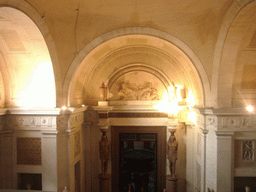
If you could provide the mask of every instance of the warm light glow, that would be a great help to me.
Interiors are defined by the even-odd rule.
[[[192,122],[196,125],[197,123],[196,113],[193,111],[192,111],[188,113],[188,120]]]
[[[196,105],[194,96],[191,90],[189,90],[188,95],[186,99],[187,104],[192,107],[194,107]]]
[[[155,109],[161,112],[165,112],[170,114],[173,115],[177,115],[179,111],[180,111],[182,107],[178,106],[178,103],[174,101],[160,101],[159,100],[158,105],[154,106],[154,110]]]
[[[46,108],[55,107],[56,105],[55,83],[54,78],[52,64],[51,62],[43,62],[45,63],[38,64],[34,71],[31,72],[31,76],[26,78],[27,82],[24,81],[23,86],[18,88],[20,90],[17,94],[17,98],[19,98],[17,102],[17,106],[24,107],[42,107]]]
[[[182,101],[181,91],[183,88],[183,86],[178,85],[174,86],[176,87],[176,93],[177,99],[176,97],[177,101]]]
[[[168,87],[168,91],[165,93],[164,94],[162,100],[161,99],[158,103],[158,105],[154,106],[154,110],[155,109],[161,112],[165,112],[169,114],[170,115],[174,115],[176,116],[179,112],[179,111],[183,110],[184,106],[179,106],[179,102],[182,101],[181,91],[183,88],[183,86],[177,85],[174,86]],[[186,100],[187,104],[188,102],[188,106],[194,106],[195,104],[195,100],[191,90],[189,90],[187,99]],[[192,112],[190,115],[191,120],[189,120],[195,122],[195,116]]]
[[[246,108],[249,112],[253,112],[254,110],[254,109],[252,105],[248,105]]]
[[[61,106],[63,107],[60,109],[65,110],[68,108],[66,106]]]

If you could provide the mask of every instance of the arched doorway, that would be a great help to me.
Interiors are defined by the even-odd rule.
[[[154,108],[157,102],[165,99],[167,93],[170,97],[175,91],[180,92],[183,86],[185,99],[192,93],[193,97],[193,105],[204,106],[208,103],[205,99],[209,92],[209,83],[205,71],[197,58],[189,48],[177,39],[160,31],[146,28],[128,28],[110,32],[96,39],[87,46],[79,53],[70,67],[64,83],[64,90],[66,90],[67,105],[73,107],[79,107],[83,105],[92,105],[104,117],[98,121],[106,121],[110,123],[110,127],[119,126],[137,126],[137,128],[147,126],[150,121],[152,126],[162,126],[167,130],[168,115],[163,117],[159,111],[163,110],[159,108]],[[109,92],[108,97],[108,106],[97,106],[100,100],[99,89],[103,82],[107,87]],[[182,173],[186,178],[186,169],[184,165],[186,162],[186,157],[185,142],[181,143],[183,157],[181,161]],[[97,187],[98,181],[90,178],[98,178],[98,167],[94,167],[89,180],[92,182],[87,184]],[[122,84],[129,88],[131,94],[122,94]],[[177,134],[180,139],[184,136],[185,128]],[[112,142],[116,142],[112,137],[115,133],[109,133],[108,137]],[[179,185],[184,188],[185,177],[182,178]],[[95,134],[100,134],[99,129],[94,129]],[[91,160],[95,163],[100,160],[98,158]],[[163,138],[163,142],[160,146],[166,146]],[[165,182],[163,177],[160,182]],[[157,90],[154,94],[152,90]],[[111,114],[113,117],[107,117]],[[98,157],[95,154],[93,158]],[[161,184],[162,190],[164,184]],[[164,157],[161,161],[165,161]]]

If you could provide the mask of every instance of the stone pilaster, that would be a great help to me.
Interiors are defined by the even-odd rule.
[[[85,139],[84,147],[85,163],[85,167],[86,183],[85,187],[86,191],[91,191],[92,189],[92,168],[91,170],[92,164],[92,149],[91,151],[92,146],[91,142],[92,136],[91,137],[92,122],[86,122],[84,123],[82,128],[84,133]]]
[[[197,154],[199,158],[198,159],[201,168],[200,169],[200,180],[201,182],[200,191],[206,191],[206,165],[207,147],[206,145],[207,141],[207,135],[209,131],[205,129],[200,129],[199,131],[197,143]],[[198,154],[199,153],[201,154]]]
[[[0,177],[1,183],[1,187],[4,189],[13,189],[13,147],[13,131],[11,130],[0,130],[0,137],[1,143],[0,148],[1,146],[0,154],[0,158],[1,158],[0,162],[1,170],[0,175],[2,176]]]
[[[216,131],[217,139],[217,191],[233,192],[233,164],[234,153],[233,146],[234,148],[233,138],[234,132],[229,131],[231,132]]]
[[[82,126],[82,130],[84,138],[84,144],[83,142],[84,147],[85,165],[85,173],[86,177],[85,182],[86,182],[85,187],[85,191],[97,191],[98,185],[98,174],[92,169],[96,166],[94,165],[98,163],[98,158],[96,158],[98,151],[98,145],[95,143],[99,143],[98,142],[96,134],[98,134],[98,129],[96,126],[98,122],[98,115],[97,111],[94,111],[93,108],[88,107],[84,112],[84,122]]]
[[[43,134],[42,141],[42,168],[43,172],[42,175],[42,183],[46,183],[48,184],[46,185],[43,184],[42,189],[44,191],[56,191],[58,190],[57,181],[58,174],[57,173],[57,136],[58,132],[53,130],[51,131],[43,131],[42,134]]]

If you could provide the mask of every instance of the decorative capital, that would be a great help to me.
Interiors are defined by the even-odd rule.
[[[216,131],[216,135],[219,136],[233,136],[234,134],[234,132],[232,131]]]
[[[205,129],[201,129],[201,127],[199,130],[202,134],[207,135],[209,131],[210,130]]]
[[[103,124],[98,124],[100,128],[101,132],[107,132],[109,128],[110,123],[109,125],[109,123],[105,123]]]
[[[92,108],[89,108],[89,110],[86,110],[84,113],[84,122],[89,123],[87,122],[93,123],[97,123],[98,121],[98,112],[93,110]]]

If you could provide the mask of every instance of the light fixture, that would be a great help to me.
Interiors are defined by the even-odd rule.
[[[62,110],[66,110],[68,108],[66,106],[62,106],[61,108]]]
[[[254,111],[254,107],[251,105],[249,105],[246,107],[247,111],[252,112]]]

